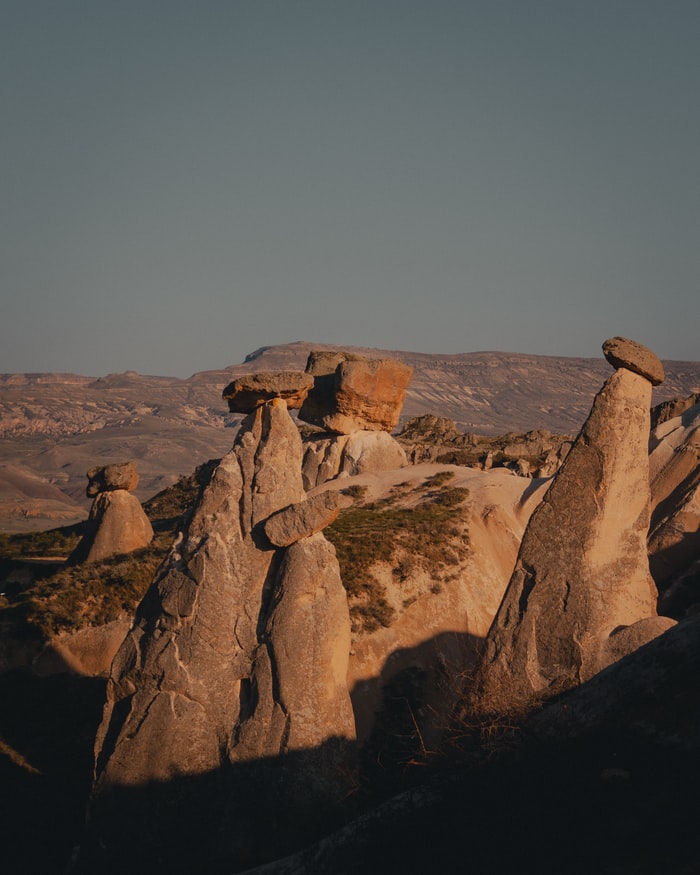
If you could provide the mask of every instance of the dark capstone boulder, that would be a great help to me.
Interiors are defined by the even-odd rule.
[[[661,384],[665,378],[663,365],[657,356],[648,348],[634,341],[621,337],[615,337],[605,341],[602,347],[606,360],[616,368],[625,368],[646,378],[655,386]]]
[[[276,398],[284,400],[290,409],[295,409],[301,406],[309,390],[313,385],[313,377],[303,372],[285,371],[273,373],[262,373],[243,376],[231,382],[223,391],[223,397],[228,403],[230,412],[249,414],[264,403]]]

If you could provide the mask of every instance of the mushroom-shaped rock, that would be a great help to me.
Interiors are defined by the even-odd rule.
[[[312,375],[299,371],[286,371],[262,373],[243,376],[232,381],[223,391],[223,398],[228,401],[230,412],[249,414],[263,404],[273,399],[283,399],[291,410],[301,406],[309,390],[313,387],[314,381]]]
[[[86,473],[89,481],[86,491],[87,497],[91,498],[103,492],[120,490],[133,491],[139,483],[139,477],[134,463],[130,461],[122,463],[94,467]]]
[[[634,341],[621,337],[615,337],[605,341],[602,346],[604,356],[611,365],[617,369],[625,368],[648,379],[655,386],[661,384],[665,378],[663,365],[659,358],[648,348]]]
[[[539,507],[531,516],[505,596],[487,637],[483,661],[470,700],[475,711],[490,713],[533,707],[538,698],[550,696],[585,681],[610,664],[672,626],[674,621],[656,616],[657,592],[649,570],[646,542],[650,509],[648,446],[651,391],[649,378],[622,366],[608,380],[595,399],[587,421]]]
[[[324,492],[297,503],[289,506],[271,515],[264,525],[265,532],[271,543],[279,547],[286,547],[304,538],[309,537],[329,525],[337,518],[339,511],[339,505],[338,494],[334,492]]]
[[[147,546],[152,541],[154,533],[150,522],[137,497],[122,489],[102,492],[95,497],[86,525],[86,533],[67,560],[70,565],[99,561],[117,555],[126,554]]]

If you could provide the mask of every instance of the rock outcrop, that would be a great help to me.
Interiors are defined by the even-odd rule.
[[[696,574],[686,575],[687,570],[700,556],[700,404],[689,408],[680,416],[664,422],[652,432],[650,462],[652,509],[651,524],[648,542],[651,570],[661,594],[661,602],[678,616],[700,600],[700,590],[691,583]]]
[[[126,462],[112,465],[94,467],[86,473],[89,481],[86,491],[87,498],[92,498],[103,492],[120,490],[131,491],[135,490],[140,480],[134,462]]]
[[[333,433],[348,434],[362,430],[381,430],[390,432],[398,423],[406,392],[413,373],[412,367],[394,359],[372,360],[343,356],[342,360],[338,361],[339,354],[329,355],[311,353],[306,370],[314,376],[314,387],[309,393],[307,402],[300,407],[299,418]]]
[[[283,509],[271,515],[266,522],[264,528],[266,534],[273,546],[284,547],[289,546],[320,531],[336,519],[339,512],[339,502],[336,493],[325,492]]]
[[[557,471],[571,446],[572,440],[568,435],[552,435],[548,430],[538,429],[522,434],[511,432],[496,436],[476,435],[470,432],[462,433],[458,431],[453,420],[431,415],[423,415],[409,420],[397,437],[411,463],[432,462],[461,465],[489,470],[496,468],[505,468],[520,476],[535,477],[550,477]]]
[[[84,536],[67,560],[68,564],[79,564],[104,560],[112,556],[129,553],[149,545],[154,535],[152,526],[139,501],[131,492],[138,484],[138,476],[133,462],[93,468],[87,474],[89,481],[86,494],[94,499],[85,528]]]
[[[291,840],[288,830],[321,820],[342,800],[352,775],[354,722],[346,681],[350,628],[348,610],[333,549],[320,534],[302,538],[287,549],[273,549],[262,528],[273,513],[304,502],[301,474],[301,439],[283,400],[275,399],[260,406],[243,421],[232,451],[221,460],[183,532],[179,535],[137,612],[134,624],[113,663],[104,716],[96,741],[96,776],[92,808],[93,838],[86,860],[116,872],[124,861],[120,848],[132,841],[153,860],[179,860],[178,825],[190,819],[188,844],[207,843],[214,858],[218,852],[243,861],[266,845],[276,852]],[[177,787],[177,814],[158,809],[168,801],[167,782]],[[124,841],[124,810],[134,806],[134,835]],[[129,787],[151,785],[153,793],[129,794]],[[120,810],[119,826],[112,826],[114,805]],[[208,785],[218,801],[205,803]]]
[[[610,377],[594,401],[590,414],[567,458],[526,528],[515,568],[502,603],[487,638],[482,665],[472,693],[472,707],[481,712],[500,712],[529,707],[536,701],[575,686],[670,627],[674,621],[656,616],[656,589],[650,574],[646,549],[650,505],[648,450],[651,381],[636,371],[659,376],[652,352],[633,345],[635,372],[623,365]],[[628,349],[616,339],[617,354]]]
[[[412,377],[412,368],[396,360],[370,360],[344,353],[311,352],[307,364],[307,373],[313,376],[314,384],[299,412],[299,418],[324,430],[306,437],[303,469],[304,487],[310,489],[340,475],[353,475],[371,471],[388,470],[408,464],[404,451],[389,433],[398,423],[407,388]]]
[[[231,382],[223,391],[223,398],[228,401],[230,412],[248,414],[266,402],[276,398],[285,400],[288,409],[297,409],[301,407],[309,391],[314,385],[313,376],[304,372],[286,371],[275,373],[261,373],[243,376]]]
[[[624,368],[645,377],[654,386],[660,385],[666,379],[663,365],[656,355],[650,350],[637,342],[621,337],[615,337],[604,342],[602,347],[605,358],[617,369]]]
[[[311,489],[339,476],[351,476],[372,472],[390,470],[403,467],[408,464],[405,452],[399,443],[388,432],[361,430],[348,435],[330,435],[323,433],[307,437],[304,442],[304,454],[302,472],[305,489]]]
[[[694,392],[685,397],[677,397],[661,403],[652,408],[651,415],[651,425],[652,431],[669,420],[680,416],[688,409],[700,403],[700,392]]]

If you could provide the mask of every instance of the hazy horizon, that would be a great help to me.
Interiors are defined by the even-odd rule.
[[[697,317],[700,276],[700,116],[696,107],[700,84],[700,3],[650,0],[554,0],[466,2],[462,0],[230,0],[119,0],[0,0],[0,104],[3,120],[0,372],[67,372],[97,376],[125,371],[181,377],[237,363],[258,347],[300,341],[443,354],[483,351],[597,357],[604,339],[623,334],[649,346],[663,359],[698,361]]]

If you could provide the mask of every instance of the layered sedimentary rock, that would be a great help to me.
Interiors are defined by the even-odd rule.
[[[299,413],[301,419],[331,432],[346,434],[361,430],[378,430],[391,431],[398,423],[406,392],[413,373],[412,367],[394,359],[374,360],[344,357],[338,362],[338,355],[311,354],[306,370],[313,374],[315,383]]]
[[[150,522],[137,498],[129,492],[138,486],[138,475],[132,462],[93,468],[87,474],[89,481],[86,494],[94,499],[85,528],[84,536],[68,559],[69,564],[100,561],[115,555],[129,553],[147,546],[153,538],[154,533]]]
[[[190,841],[208,842],[214,850],[242,860],[257,853],[264,834],[275,849],[276,818],[320,817],[344,796],[353,755],[354,722],[345,679],[348,658],[349,614],[334,552],[320,533],[301,540],[286,550],[273,550],[261,527],[274,512],[305,500],[301,479],[301,439],[282,399],[264,403],[243,422],[232,451],[218,464],[186,528],[177,539],[138,610],[134,625],[113,663],[103,723],[97,735],[92,850],[101,864],[118,856],[125,839],[111,825],[110,811],[118,805],[122,830],[125,810],[142,796],[128,793],[128,787],[177,781],[178,815],[157,810],[164,800],[143,794],[148,804],[132,827],[144,833],[133,838],[146,855],[157,860],[161,843],[171,842],[164,855],[177,859],[176,833],[181,810],[191,816]],[[213,792],[218,802],[207,801]]]
[[[566,460],[528,524],[513,573],[500,608],[487,637],[483,662],[472,695],[472,707],[485,712],[510,710],[577,685],[673,625],[673,621],[656,615],[657,592],[649,571],[646,542],[649,520],[649,488],[648,443],[651,382],[647,377],[622,366],[608,380],[595,399],[590,414]],[[659,375],[650,350],[636,356],[635,367],[641,359],[646,373]]]

